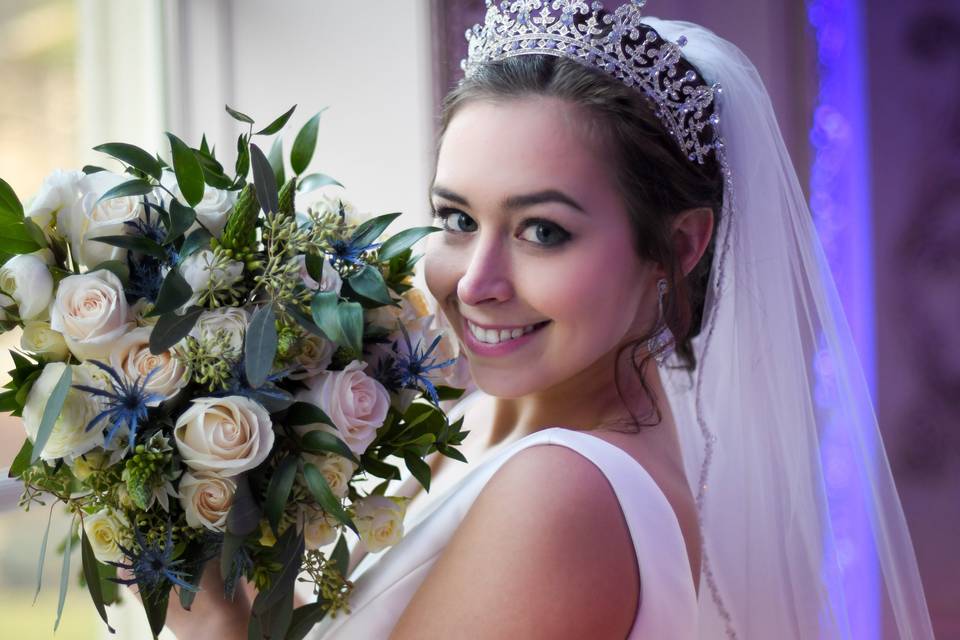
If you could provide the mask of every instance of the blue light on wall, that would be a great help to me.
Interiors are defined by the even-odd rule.
[[[863,25],[864,21],[862,0],[807,0],[808,18],[816,33],[819,68],[819,93],[810,136],[815,154],[811,172],[810,203],[814,221],[829,261],[871,393],[875,397],[875,344],[869,154]],[[832,554],[824,563],[824,579],[839,610],[848,612],[848,637],[869,640],[881,637],[880,597],[872,534],[863,505],[861,481],[848,467],[851,456],[839,423],[832,425],[829,420],[820,444],[833,528],[832,537],[825,531],[825,554]],[[839,562],[843,575],[835,576],[828,569]],[[829,402],[822,408],[829,413]]]

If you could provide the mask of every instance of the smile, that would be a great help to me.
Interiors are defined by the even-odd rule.
[[[538,330],[550,322],[548,321],[537,323],[520,327],[482,327],[468,320],[464,319],[467,328],[472,338],[482,345],[499,345],[507,343],[512,343]]]

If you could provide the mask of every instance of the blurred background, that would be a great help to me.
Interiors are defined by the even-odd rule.
[[[960,555],[953,550],[960,537],[960,244],[960,0],[915,0],[909,3],[850,0],[659,0],[648,3],[648,14],[701,23],[740,46],[754,62],[766,84],[832,266],[874,395],[886,446],[911,531],[938,639],[960,638]],[[464,29],[483,18],[483,0],[277,0],[3,0],[0,8],[0,175],[26,200],[52,170],[103,162],[90,147],[106,141],[124,141],[164,152],[163,131],[172,131],[196,147],[203,133],[230,165],[239,125],[223,111],[227,103],[265,124],[297,102],[297,111],[286,128],[285,147],[308,117],[323,109],[315,168],[338,179],[361,212],[405,212],[399,225],[428,224],[428,190],[439,101],[460,76],[459,62],[465,54]],[[0,637],[52,638],[60,557],[48,553],[40,599],[32,608],[38,550],[48,511],[0,513]],[[84,591],[72,585],[58,638],[98,638],[106,635]],[[0,470],[8,465],[25,437],[18,419],[0,416]],[[136,609],[117,613],[120,638],[138,637],[144,627]],[[0,372],[8,369],[7,349],[19,345],[19,335],[0,335]],[[67,520],[54,511],[51,548],[66,534]],[[843,468],[827,478],[837,497],[845,491]],[[870,637],[884,638],[881,614]],[[857,571],[854,538],[850,564]],[[868,578],[863,598],[870,602]]]

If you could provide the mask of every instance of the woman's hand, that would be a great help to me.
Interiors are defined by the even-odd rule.
[[[166,626],[181,640],[196,638],[215,638],[224,640],[241,639],[245,640],[248,636],[247,632],[253,595],[253,586],[242,579],[231,601],[223,596],[224,585],[218,562],[214,560],[207,563],[199,585],[200,590],[196,595],[189,611],[182,608],[178,599],[173,593],[167,609]],[[128,575],[120,575],[121,578],[133,577]],[[135,590],[131,589],[139,600],[139,596]]]

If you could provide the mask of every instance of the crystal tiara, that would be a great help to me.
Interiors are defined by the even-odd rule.
[[[708,154],[723,147],[718,132],[719,116],[715,113],[707,115],[706,110],[720,91],[720,84],[705,84],[692,69],[680,75],[677,64],[681,59],[681,50],[687,39],[681,36],[676,43],[662,39],[652,28],[642,23],[641,10],[647,0],[632,0],[620,6],[612,13],[604,12],[602,2],[581,0],[499,0],[486,0],[487,13],[483,25],[477,24],[466,31],[469,55],[460,63],[467,79],[484,63],[526,54],[541,54],[572,59],[611,75],[629,86],[640,88],[652,102],[657,116],[690,160],[703,164]]]

